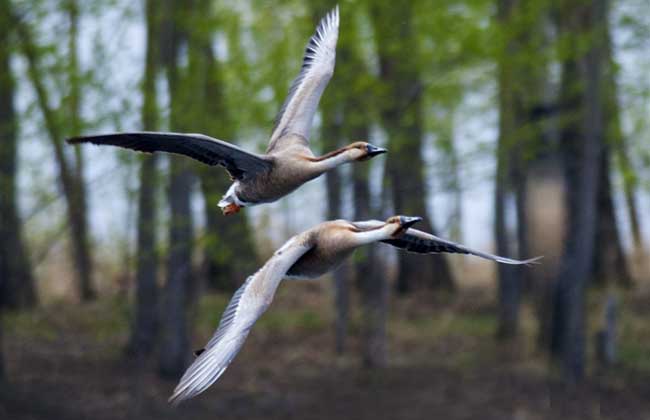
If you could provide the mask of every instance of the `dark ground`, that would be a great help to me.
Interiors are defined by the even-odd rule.
[[[338,358],[333,353],[327,285],[295,284],[283,286],[275,304],[253,331],[244,348],[220,381],[203,395],[175,409],[165,402],[176,383],[157,379],[154,359],[139,363],[122,361],[121,349],[127,336],[128,310],[122,298],[108,298],[89,305],[56,304],[30,313],[10,314],[6,317],[5,349],[9,380],[0,397],[0,418],[16,420],[41,419],[253,419],[509,419],[650,419],[650,312],[647,295],[638,297],[625,306],[629,313],[623,317],[620,366],[605,373],[590,372],[589,381],[576,388],[562,385],[543,357],[534,350],[533,322],[527,307],[524,338],[510,346],[494,343],[494,299],[488,291],[467,291],[456,297],[422,296],[391,302],[390,366],[382,371],[366,371],[359,366],[357,352],[358,318],[353,318],[348,355]],[[209,296],[200,304],[195,342],[200,345],[210,334],[227,297]]]

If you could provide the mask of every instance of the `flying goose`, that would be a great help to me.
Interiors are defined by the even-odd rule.
[[[236,213],[243,207],[272,202],[292,192],[303,184],[344,163],[367,160],[388,150],[360,141],[318,157],[311,152],[309,139],[312,121],[322,94],[333,73],[335,65],[335,50],[338,36],[339,16],[338,6],[321,20],[306,47],[301,70],[291,86],[287,97],[277,116],[266,153],[262,155],[246,151],[230,143],[200,134],[149,132],[130,132],[78,137],[68,139],[69,144],[90,143],[98,145],[112,145],[150,153],[160,151],[185,155],[209,165],[221,165],[227,170],[234,181],[218,205],[225,215]]]
[[[291,279],[306,279],[318,277],[335,268],[358,247],[375,242],[383,242],[404,250],[422,254],[443,253],[453,253],[468,254],[506,264],[532,264],[541,257],[520,261],[481,252],[409,227],[423,219],[419,217],[393,216],[384,222],[376,220],[353,222],[342,220],[324,222],[291,238],[253,275],[249,277],[235,293],[223,314],[217,330],[204,348],[194,353],[197,357],[181,378],[169,401],[175,405],[204,391],[221,376],[241,348],[254,323],[269,307],[279,284],[284,277]]]

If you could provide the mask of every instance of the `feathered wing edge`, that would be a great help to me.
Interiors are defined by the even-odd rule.
[[[522,260],[518,260],[500,256],[473,249],[457,243],[443,239],[431,234],[410,228],[402,235],[394,239],[381,241],[394,246],[403,249],[407,251],[421,254],[444,253],[456,253],[473,255],[500,263],[515,265],[531,265],[537,263],[543,256]]]
[[[276,252],[258,272],[248,278],[244,284],[236,291],[224,312],[218,327],[214,335],[187,370],[182,377],[168,401],[174,405],[200,394],[217,380],[223,373],[240,350],[251,328],[257,319],[266,311],[272,300],[278,285],[290,267],[306,252],[311,248],[311,244],[299,235],[288,241],[281,249]]]
[[[250,176],[270,170],[272,166],[271,162],[262,156],[246,151],[233,144],[201,134],[165,132],[126,132],[86,136],[71,138],[66,141],[70,144],[91,143],[97,145],[110,145],[147,153],[164,152],[184,155],[209,165],[219,165],[225,167],[233,178],[240,179],[246,176]]]
[[[314,33],[309,40],[305,50],[301,69],[297,77],[293,80],[286,98],[276,117],[268,150],[273,149],[277,140],[284,134],[295,115],[287,115],[291,113],[295,114],[295,99],[299,97],[309,97],[305,100],[312,101],[302,105],[310,108],[306,116],[307,121],[301,122],[308,128],[310,126],[322,92],[333,74],[335,63],[335,50],[338,37],[339,19],[339,10],[338,5],[321,19]],[[297,133],[308,139],[307,133],[302,132]]]

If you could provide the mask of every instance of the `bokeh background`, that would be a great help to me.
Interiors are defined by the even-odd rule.
[[[319,19],[336,4],[328,0],[236,1],[214,0],[0,0],[0,299],[2,306],[0,354],[0,419],[222,418],[371,419],[650,419],[650,79],[650,6],[646,0],[582,0],[340,1],[341,23],[335,74],[321,101],[312,136],[313,151],[321,154],[359,139],[389,148],[388,155],[328,173],[277,202],[224,218],[215,204],[230,184],[225,172],[178,156],[144,155],[108,147],[71,147],[63,141],[73,135],[141,129],[204,133],[263,153],[273,120],[300,65],[304,48]],[[383,244],[361,250],[333,275],[311,282],[285,281],[269,311],[257,323],[243,349],[219,382],[199,397],[175,409],[165,402],[193,354],[211,335],[233,291],[291,235],[329,218],[382,219],[394,214],[424,215],[423,229],[470,246],[516,258],[544,255],[541,266],[528,267],[499,266],[463,255],[401,255]]]

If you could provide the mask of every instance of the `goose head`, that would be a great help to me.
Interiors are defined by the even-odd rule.
[[[375,242],[393,239],[398,237],[404,233],[410,227],[423,219],[420,217],[414,217],[397,215],[389,218],[384,222],[373,220],[358,222],[353,222],[351,229],[355,234],[355,246],[358,246]]]
[[[393,237],[397,237],[404,233],[406,230],[415,224],[423,220],[423,218],[418,216],[412,216],[396,215],[391,217],[386,220],[386,225],[394,228],[391,235]]]
[[[359,141],[349,145],[347,148],[347,151],[350,156],[352,160],[361,161],[368,160],[376,156],[387,152],[387,149],[376,146],[367,142]]]

